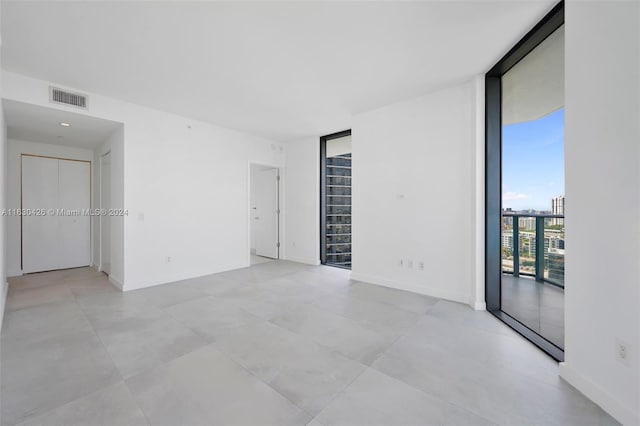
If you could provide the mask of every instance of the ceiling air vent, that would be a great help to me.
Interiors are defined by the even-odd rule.
[[[78,108],[87,109],[87,101],[88,99],[86,95],[75,93],[69,91],[54,87],[50,87],[50,101],[54,103],[58,103],[73,106]]]

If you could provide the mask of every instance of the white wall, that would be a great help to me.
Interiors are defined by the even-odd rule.
[[[353,261],[352,278],[471,304],[475,308],[475,212],[476,88],[473,81],[355,116],[353,124]],[[419,262],[424,262],[424,270],[420,270]]]
[[[125,219],[125,288],[142,287],[249,266],[249,238],[248,173],[249,161],[284,166],[284,154],[268,141],[230,130],[153,111],[147,111],[125,120],[125,206],[131,214]],[[171,257],[171,263],[166,262],[166,257]]]
[[[636,2],[592,2],[570,1],[566,3],[566,165],[566,218],[565,361],[561,368],[562,376],[624,424],[629,425],[640,424],[640,181],[640,4]],[[616,360],[616,339],[628,343],[628,362]]]
[[[7,246],[6,235],[6,218],[0,215],[0,329],[1,331],[8,287],[6,279],[7,275],[6,270],[6,250]],[[0,188],[1,192],[0,199],[0,211],[6,207],[6,154],[7,150],[6,141],[6,130],[3,106],[0,100]],[[3,84],[0,80],[0,99],[3,93]],[[1,59],[0,61],[0,70],[1,68]],[[1,47],[1,39],[0,44]]]
[[[7,233],[7,218],[0,215],[0,330],[2,329],[2,325],[8,287],[7,280],[7,250],[8,246],[6,237]],[[1,190],[0,201],[0,212],[7,207],[7,157],[7,147],[6,130],[4,118],[4,113],[2,104],[0,101],[0,186]]]
[[[286,258],[290,260],[315,265],[320,263],[319,246],[320,242],[319,229],[319,219],[320,149],[319,137],[311,137],[306,139],[288,143],[286,147],[286,169],[285,182],[287,190],[287,198],[285,204],[286,216],[285,220],[286,236],[285,242]]]
[[[474,93],[473,97],[474,107],[473,111],[474,127],[473,135],[475,146],[472,152],[472,160],[474,167],[470,183],[474,188],[472,201],[473,209],[471,226],[474,245],[471,262],[473,278],[469,283],[470,291],[469,305],[476,310],[486,310],[485,292],[485,174],[485,75],[477,75],[474,80]]]
[[[124,123],[123,166],[124,191],[123,206],[130,214],[123,218],[124,252],[123,280],[125,290],[149,286],[246,266],[249,264],[248,203],[248,162],[284,166],[285,150],[282,144],[236,131],[90,93],[89,115]],[[47,82],[4,71],[5,98],[50,107]]]
[[[21,154],[27,154],[56,157],[92,161],[92,174],[95,169],[92,150],[79,148],[39,143],[9,139],[7,149],[7,209],[20,209],[20,203],[21,183],[20,168]],[[21,263],[21,237],[20,216],[8,216],[7,221],[7,276],[22,276]],[[95,200],[95,192],[92,190],[92,200]]]

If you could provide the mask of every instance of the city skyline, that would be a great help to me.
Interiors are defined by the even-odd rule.
[[[516,211],[532,209],[542,211],[551,211],[551,200],[555,197],[564,196],[564,107],[537,120],[503,126],[502,167],[502,207]]]

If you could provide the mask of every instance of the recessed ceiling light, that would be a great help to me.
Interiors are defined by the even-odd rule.
[[[68,123],[64,122],[60,122],[59,124],[64,127],[69,127],[72,126]]]

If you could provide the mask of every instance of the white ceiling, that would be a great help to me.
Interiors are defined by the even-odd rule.
[[[8,100],[3,100],[3,104],[8,138],[36,142],[85,148],[92,149],[100,145],[121,123],[90,117],[85,115]],[[68,123],[71,127],[64,127],[60,125],[61,122]]]
[[[474,1],[353,2],[64,2],[2,1],[2,61],[5,69],[75,88],[114,97],[284,141],[306,136],[326,134],[351,127],[351,115],[441,88],[486,71],[555,4],[555,0],[490,2],[478,0]]]

